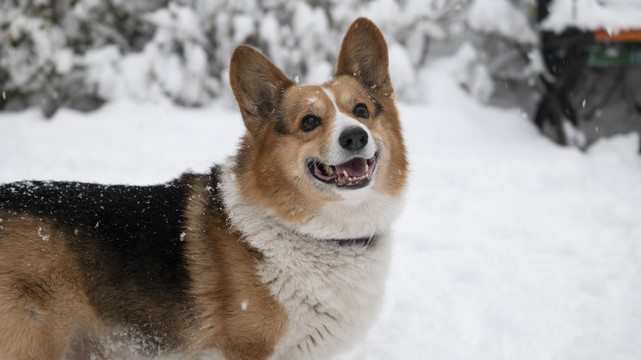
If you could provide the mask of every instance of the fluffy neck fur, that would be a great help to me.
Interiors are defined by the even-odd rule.
[[[278,342],[272,359],[323,359],[341,350],[364,334],[376,317],[381,304],[390,252],[390,240],[387,234],[392,214],[371,212],[375,205],[365,202],[360,212],[347,215],[334,211],[325,211],[315,218],[315,223],[301,229],[291,224],[285,224],[265,209],[242,196],[231,166],[225,168],[221,181],[223,198],[232,227],[242,233],[246,242],[263,254],[263,260],[258,265],[259,276],[263,282],[269,286],[272,294],[285,308],[290,319],[290,325],[284,337]],[[376,237],[369,246],[341,246],[333,242],[319,239],[361,236],[363,229],[375,229]],[[352,224],[345,223],[345,219],[357,222]],[[390,206],[388,201],[384,201],[382,207]]]

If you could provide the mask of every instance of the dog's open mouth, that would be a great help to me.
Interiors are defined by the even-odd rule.
[[[324,183],[331,184],[341,187],[352,189],[362,188],[368,185],[372,179],[377,162],[377,153],[374,156],[368,159],[357,157],[350,160],[344,163],[336,165],[331,165],[325,164],[317,159],[313,159],[308,162],[308,167],[310,172],[315,178]]]

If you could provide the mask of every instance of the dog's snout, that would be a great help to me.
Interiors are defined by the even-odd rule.
[[[342,148],[352,151],[356,151],[361,149],[367,145],[368,141],[368,135],[366,131],[360,127],[352,127],[343,131],[339,137],[339,143]]]

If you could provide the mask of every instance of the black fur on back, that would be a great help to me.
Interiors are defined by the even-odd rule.
[[[66,244],[86,274],[85,287],[90,301],[101,317],[115,323],[123,323],[145,335],[152,335],[161,343],[171,343],[176,341],[167,329],[173,327],[191,317],[192,305],[188,294],[189,278],[184,257],[185,219],[183,213],[188,194],[186,181],[176,180],[166,184],[149,186],[104,185],[73,182],[49,182],[29,181],[0,185],[0,210],[11,213],[23,213],[52,220],[57,228],[65,231]]]

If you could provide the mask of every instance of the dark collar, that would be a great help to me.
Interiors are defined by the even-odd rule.
[[[349,246],[358,245],[365,246],[369,245],[374,237],[374,235],[367,237],[356,238],[344,239],[334,239],[333,241],[337,242],[339,245],[344,246]]]

